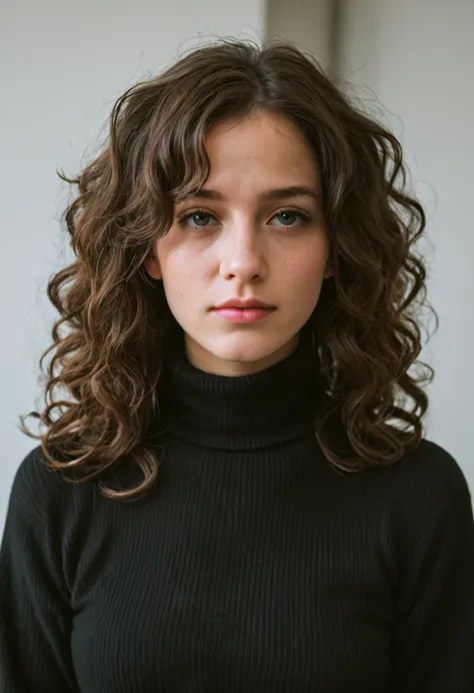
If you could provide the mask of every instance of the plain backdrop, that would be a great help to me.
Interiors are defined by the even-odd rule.
[[[2,90],[0,117],[0,217],[1,251],[0,430],[3,451],[0,467],[0,522],[2,526],[14,473],[27,451],[38,443],[18,432],[18,416],[41,404],[38,359],[50,340],[50,331],[55,315],[45,295],[47,278],[68,260],[66,236],[58,221],[70,194],[56,175],[57,168],[73,176],[93,152],[115,99],[132,83],[162,69],[190,47],[219,36],[235,36],[259,40],[265,35],[279,35],[316,54],[322,63],[353,83],[353,96],[390,124],[404,145],[414,187],[428,212],[429,296],[441,319],[440,328],[424,355],[436,367],[436,380],[429,390],[432,402],[426,435],[452,452],[474,488],[474,463],[470,448],[474,370],[472,365],[473,337],[474,180],[474,0],[313,0],[242,0],[236,3],[225,0],[176,0],[173,4],[160,0],[84,0],[80,3],[63,0],[2,0],[0,7],[0,75]]]

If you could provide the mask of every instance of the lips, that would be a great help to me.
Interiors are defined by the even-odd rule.
[[[262,301],[254,299],[231,299],[227,301],[214,308],[215,310],[228,309],[226,308],[246,310],[247,309],[256,309],[273,310],[276,308]]]
[[[228,306],[223,308],[221,307],[214,309],[214,313],[224,320],[236,323],[251,323],[259,321],[269,316],[276,308],[248,307],[243,307]]]

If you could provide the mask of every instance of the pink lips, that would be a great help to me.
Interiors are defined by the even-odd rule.
[[[246,299],[234,298],[225,302],[213,309],[216,314],[222,319],[234,322],[254,322],[263,319],[272,313],[275,309],[275,307],[257,299],[253,298]]]
[[[256,307],[250,308],[228,307],[217,308],[213,311],[222,319],[234,322],[253,322],[261,320],[271,314],[276,309],[272,308],[266,308]]]

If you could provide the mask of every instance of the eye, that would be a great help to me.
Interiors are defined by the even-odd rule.
[[[299,222],[296,226],[301,226],[310,221],[310,216],[301,212],[290,210],[282,210],[272,217],[272,219],[276,219],[281,223],[276,226],[285,227],[291,227],[295,225],[295,221]]]
[[[186,228],[203,229],[218,222],[213,215],[203,210],[198,209],[184,214],[178,220],[179,224]],[[302,226],[310,222],[311,218],[309,214],[293,210],[283,210],[272,216],[272,222],[275,218],[278,223],[274,224],[278,228],[291,228],[295,226]]]
[[[187,226],[193,228],[204,228],[209,225],[209,220],[212,219],[215,223],[216,219],[211,214],[200,210],[196,210],[192,212],[185,215],[179,219],[179,223],[184,226]]]

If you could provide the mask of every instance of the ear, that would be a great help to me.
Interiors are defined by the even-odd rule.
[[[326,279],[334,276],[333,266],[332,259],[332,253],[330,253],[326,262],[326,264],[324,274],[324,279]]]
[[[334,273],[329,263],[326,265],[326,269],[324,275],[324,279],[327,279],[334,276]]]
[[[158,261],[152,253],[144,260],[144,267],[147,272],[152,279],[158,280],[162,279],[161,269]]]

